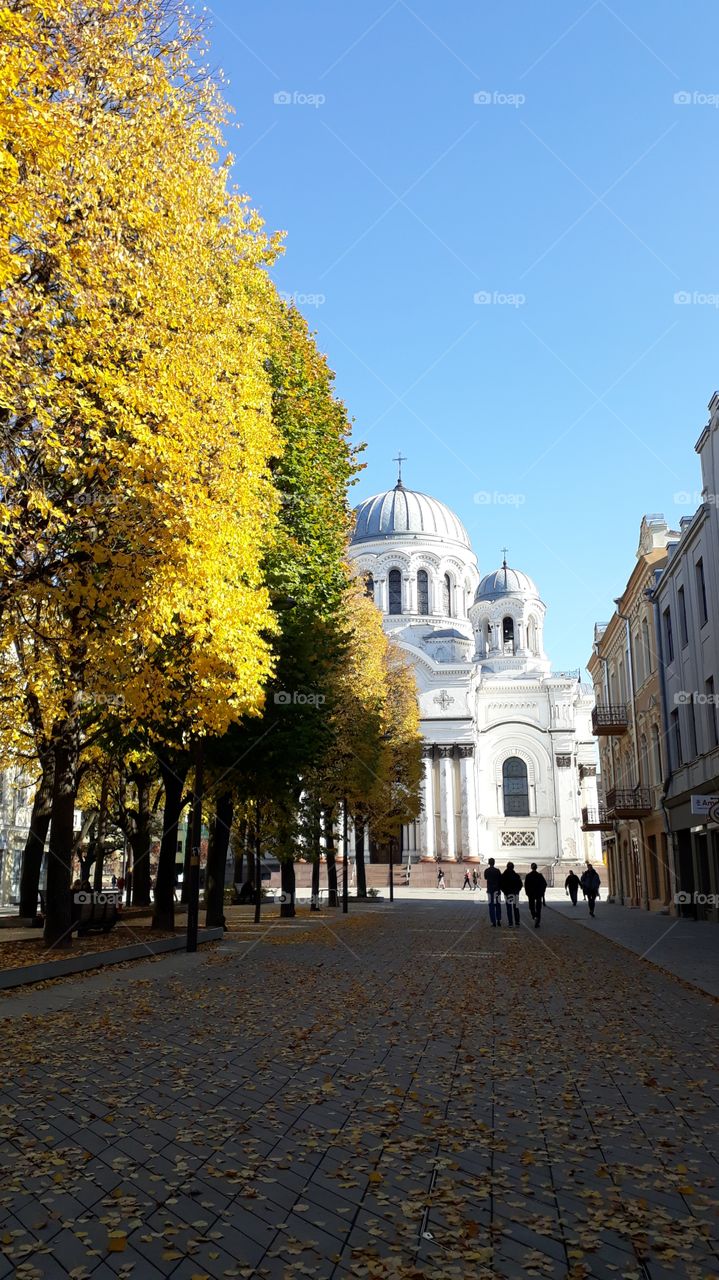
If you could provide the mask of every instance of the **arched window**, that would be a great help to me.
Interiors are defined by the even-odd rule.
[[[486,657],[489,654],[490,650],[490,626],[488,621],[485,621],[483,625],[483,631],[484,653]]]
[[[429,615],[429,582],[427,570],[420,569],[417,574],[417,601],[418,613],[421,615]]]
[[[503,763],[503,787],[504,815],[508,817],[524,817],[529,816],[529,800],[528,777],[526,764],[519,757],[510,757]]]
[[[502,625],[503,651],[506,654],[514,654],[514,623],[512,617],[504,617]]]
[[[389,598],[389,614],[402,614],[402,576],[400,570],[396,569],[391,569],[388,576]]]
[[[443,610],[444,616],[452,617],[452,581],[449,573],[445,573],[442,584],[443,600]]]
[[[374,599],[374,579],[372,573],[366,573],[364,576],[365,594],[369,599]]]
[[[654,766],[654,781],[656,785],[660,785],[663,781],[662,774],[662,759],[660,734],[658,726],[655,724],[652,728],[652,735]]]

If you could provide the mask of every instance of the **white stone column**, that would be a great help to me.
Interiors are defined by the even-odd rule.
[[[439,747],[440,765],[440,828],[441,840],[440,851],[443,859],[456,860],[455,821],[455,810],[453,768],[453,747],[449,746]]]
[[[384,613],[388,611],[387,588],[387,579],[385,575],[375,581],[375,601],[378,608]]]
[[[435,857],[434,822],[433,766],[431,745],[425,744],[423,748],[423,775],[421,787],[422,801],[422,810],[419,821],[420,843],[420,853],[422,861],[434,861]]]
[[[417,614],[417,576],[415,571],[406,581],[408,597],[408,609],[411,614]]]
[[[475,862],[480,860],[478,849],[477,830],[476,795],[474,768],[474,745],[464,745],[459,747],[460,767],[460,782],[462,825],[463,853],[465,860]]]

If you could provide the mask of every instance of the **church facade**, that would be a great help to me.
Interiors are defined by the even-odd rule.
[[[383,615],[385,628],[412,661],[417,681],[424,746],[422,813],[418,821],[403,830],[403,860],[484,863],[492,855],[502,867],[510,859],[521,872],[535,860],[554,883],[562,883],[570,867],[581,868],[587,860],[602,864],[597,833],[582,830],[582,808],[597,809],[596,748],[591,729],[592,689],[579,681],[579,672],[553,672],[542,641],[546,608],[532,579],[506,563],[481,578],[469,537],[458,517],[441,501],[405,487],[400,479],[395,487],[358,505],[350,557]]]

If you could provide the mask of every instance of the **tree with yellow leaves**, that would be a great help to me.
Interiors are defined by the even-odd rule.
[[[278,451],[267,362],[272,286],[264,270],[276,250],[244,199],[228,190],[229,160],[218,162],[224,109],[219,93],[200,68],[202,47],[197,25],[183,9],[153,0],[25,0],[0,11],[3,54],[0,69],[0,399],[2,508],[0,514],[0,637],[5,653],[31,634],[33,662],[25,677],[42,707],[53,746],[54,784],[48,877],[47,942],[67,942],[70,928],[69,876],[73,813],[83,732],[120,696],[123,731],[140,731],[144,740],[184,746],[191,735],[223,731],[234,718],[259,713],[271,664],[272,609],[261,576],[261,560],[272,539],[277,501],[268,463]]]

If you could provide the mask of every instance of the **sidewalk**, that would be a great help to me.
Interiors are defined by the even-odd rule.
[[[552,900],[548,894],[548,908],[591,931],[631,951],[651,963],[719,999],[719,926],[710,922],[688,920],[621,906],[615,903],[597,902],[595,919],[589,916],[586,903],[580,900],[574,909],[566,898]]]

